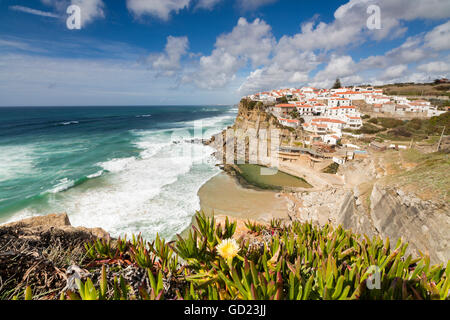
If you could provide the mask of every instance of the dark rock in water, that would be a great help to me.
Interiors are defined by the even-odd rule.
[[[211,141],[210,139],[201,139],[197,138],[195,139],[185,140],[186,143],[199,144],[208,145],[212,142]]]

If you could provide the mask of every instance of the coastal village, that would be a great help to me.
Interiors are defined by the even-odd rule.
[[[402,96],[388,96],[383,94],[383,90],[378,90],[371,87],[363,88],[359,87],[332,89],[318,89],[310,87],[304,87],[300,89],[285,89],[259,93],[246,97],[253,101],[257,101],[269,105],[268,109],[279,121],[284,126],[295,128],[302,127],[305,131],[316,134],[314,141],[305,141],[306,145],[319,140],[328,145],[336,145],[343,135],[343,129],[359,129],[363,126],[362,114],[354,102],[363,102],[371,106],[374,113],[379,114],[388,114],[392,116],[404,116],[409,114],[415,117],[427,117],[438,116],[446,112],[438,109],[426,100],[411,100]],[[288,103],[275,103],[284,98]]]
[[[383,117],[402,120],[410,120],[415,118],[426,119],[444,114],[448,110],[440,110],[429,101],[422,99],[410,99],[404,96],[391,96],[384,94],[382,89],[378,89],[371,87],[358,87],[354,86],[331,89],[320,89],[309,87],[274,90],[249,95],[243,98],[263,105],[266,112],[276,117],[280,125],[300,134],[290,138],[282,144],[279,154],[281,160],[295,161],[299,154],[309,154],[310,163],[313,167],[315,160],[321,161],[328,159],[340,164],[359,156],[363,156],[367,153],[357,144],[348,142],[364,138],[365,134],[360,132],[364,124],[364,119]],[[374,150],[397,149],[406,149],[409,143],[384,144],[379,141],[371,141],[370,146]],[[347,143],[341,144],[344,139]]]

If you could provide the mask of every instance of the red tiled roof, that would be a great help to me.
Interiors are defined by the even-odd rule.
[[[274,107],[281,108],[295,108],[295,105],[291,104],[279,104]]]
[[[281,118],[278,120],[283,121],[294,123],[298,123],[299,121],[300,120],[292,119],[281,119]]]
[[[323,118],[316,118],[311,120],[314,122],[325,122],[338,123],[345,124],[345,122],[337,119]]]
[[[344,109],[353,109],[356,107],[352,106],[337,106],[339,107],[335,107],[331,108],[331,110]]]

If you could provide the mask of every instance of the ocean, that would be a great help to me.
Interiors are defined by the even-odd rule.
[[[238,109],[232,106],[153,106],[145,107],[52,107],[0,108],[0,224],[38,215],[67,212],[73,226],[100,227],[111,233],[114,237],[140,233],[146,238],[153,239],[157,233],[169,240],[188,227],[196,210],[200,209],[197,193],[200,187],[219,172],[210,147],[197,143],[187,143],[186,139],[207,138],[233,124]]]

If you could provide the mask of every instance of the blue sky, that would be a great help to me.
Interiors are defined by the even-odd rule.
[[[0,106],[46,105],[141,105],[206,104],[234,104],[244,95],[270,89],[307,86],[329,87],[338,76],[347,85],[366,83],[376,84],[409,81],[421,82],[450,76],[450,0],[351,0],[347,1],[251,0],[6,0],[0,0]],[[69,30],[66,25],[67,9],[70,5],[77,5],[81,11],[81,30]]]

